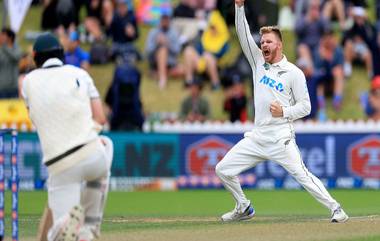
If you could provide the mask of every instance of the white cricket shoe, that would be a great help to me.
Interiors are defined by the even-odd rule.
[[[251,219],[255,214],[255,210],[251,204],[249,204],[249,205],[245,210],[243,213],[240,213],[236,207],[231,211],[222,215],[221,220],[224,222],[240,221],[245,220]]]
[[[79,232],[84,222],[84,212],[83,208],[79,205],[75,205],[71,210],[68,217],[63,226],[60,233],[58,235],[56,239],[58,241],[77,241],[78,239]]]
[[[84,226],[83,226],[80,231],[78,235],[78,241],[93,241],[95,239],[94,235],[90,229]]]
[[[346,222],[349,218],[348,216],[341,207],[339,207],[335,209],[332,214],[331,221],[331,222],[338,223],[342,223]]]

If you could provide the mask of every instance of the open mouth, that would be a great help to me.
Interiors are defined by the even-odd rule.
[[[268,57],[270,55],[270,51],[268,49],[264,49],[266,50],[263,50],[263,53],[264,57]]]

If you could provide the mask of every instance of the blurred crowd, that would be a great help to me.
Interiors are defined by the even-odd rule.
[[[141,39],[141,27],[144,22],[138,12],[139,0],[41,0],[33,2],[42,6],[41,31],[53,31],[59,38],[65,50],[65,62],[87,70],[93,65],[115,63],[113,78],[105,98],[111,130],[141,130],[145,118],[140,93],[141,75],[146,74],[157,83],[157,91],[165,92],[170,80],[176,78],[182,80],[184,89],[188,92],[187,97],[178,106],[178,119],[185,121],[204,121],[212,118],[211,108],[207,96],[202,94],[205,86],[212,91],[222,91],[226,99],[221,104],[228,115],[230,121],[246,121],[252,104],[250,95],[253,91],[246,88],[252,81],[250,66],[240,52],[234,60],[222,61],[230,50],[234,19],[234,0],[179,0],[175,5],[169,0],[150,0],[169,7],[161,8],[156,22],[152,23],[146,39]],[[336,112],[340,112],[345,98],[353,98],[345,95],[344,86],[352,74],[353,65],[362,64],[366,71],[366,76],[361,76],[362,80],[370,82],[368,91],[361,94],[360,102],[368,118],[380,121],[380,1],[376,1],[376,20],[371,22],[368,17],[369,11],[366,0],[292,0],[289,6],[295,19],[294,26],[295,45],[297,64],[304,72],[306,77],[312,104],[312,113],[306,118],[321,121],[327,120],[326,107],[327,99],[331,99],[332,106]],[[0,35],[0,98],[17,98],[19,95],[17,87],[24,74],[34,68],[31,54],[21,52],[16,43],[16,35],[11,29],[4,27]],[[246,13],[253,37],[259,43],[259,30],[261,26],[278,24],[279,3],[275,1],[245,1]],[[138,64],[144,60],[149,67],[149,73],[142,72]],[[137,42],[143,42],[144,48],[137,48]],[[83,45],[89,46],[89,51],[83,50]],[[241,52],[240,48],[232,50]]]
[[[316,118],[321,121],[326,120],[326,97],[331,97],[333,107],[336,112],[340,112],[342,107],[343,98],[352,98],[352,96],[345,96],[344,90],[345,82],[349,80],[352,74],[352,65],[358,63],[364,65],[367,75],[362,77],[363,81],[370,81],[379,74],[379,38],[377,27],[378,21],[374,23],[369,22],[367,5],[366,1],[350,1],[332,0],[328,1],[314,0],[300,0],[294,1],[295,17],[295,32],[297,40],[296,54],[297,56],[297,65],[304,71],[307,81],[312,104],[312,114],[307,118]],[[376,12],[377,16],[380,14],[377,10]]]

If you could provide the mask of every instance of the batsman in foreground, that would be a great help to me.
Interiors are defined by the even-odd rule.
[[[260,28],[261,42],[261,50],[255,43],[250,33],[244,10],[244,0],[235,0],[235,21],[237,32],[242,49],[251,66],[253,74],[255,113],[255,126],[252,131],[245,133],[244,138],[235,145],[216,166],[216,172],[227,190],[231,192],[236,202],[235,208],[221,217],[222,221],[236,221],[249,219],[253,217],[255,212],[251,202],[247,199],[242,190],[237,175],[265,160],[273,160],[284,168],[317,200],[331,211],[331,222],[344,222],[349,219],[338,202],[332,198],[320,180],[307,170],[303,162],[295,138],[292,122],[309,114],[310,110],[310,101],[305,78],[303,72],[293,64],[289,62],[283,54],[281,31],[276,27],[270,26]]]
[[[53,223],[46,238],[50,241],[75,241],[80,240],[87,241],[99,237],[103,211],[108,190],[108,183],[113,154],[113,145],[110,139],[106,137],[98,137],[99,125],[104,124],[106,120],[99,95],[91,77],[83,70],[73,66],[63,64],[63,48],[53,34],[43,34],[37,38],[33,47],[34,53],[34,58],[37,68],[26,76],[22,83],[21,92],[29,111],[29,115],[36,128],[42,148],[43,160],[48,169],[48,205],[52,211]]]

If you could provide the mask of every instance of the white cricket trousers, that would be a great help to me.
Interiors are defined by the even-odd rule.
[[[339,205],[336,200],[333,199],[320,180],[307,170],[303,162],[297,145],[294,139],[282,139],[276,143],[270,142],[258,142],[252,137],[246,137],[238,142],[225,156],[216,166],[216,174],[221,180],[226,189],[231,192],[236,202],[236,207],[239,212],[243,212],[250,202],[245,196],[240,185],[239,180],[237,176],[242,172],[255,166],[259,163],[266,160],[272,160],[283,167],[291,175],[317,200],[333,212]]]
[[[53,241],[57,235],[73,206],[81,204],[84,209],[85,215],[85,224],[83,228],[92,233],[93,237],[99,237],[100,233],[100,227],[103,215],[103,211],[108,191],[110,172],[113,156],[113,142],[107,137],[101,135],[102,142],[99,140],[98,148],[86,158],[75,165],[59,173],[48,178],[48,202],[49,206],[52,211],[53,221],[53,225],[50,229],[48,235],[48,240]]]

